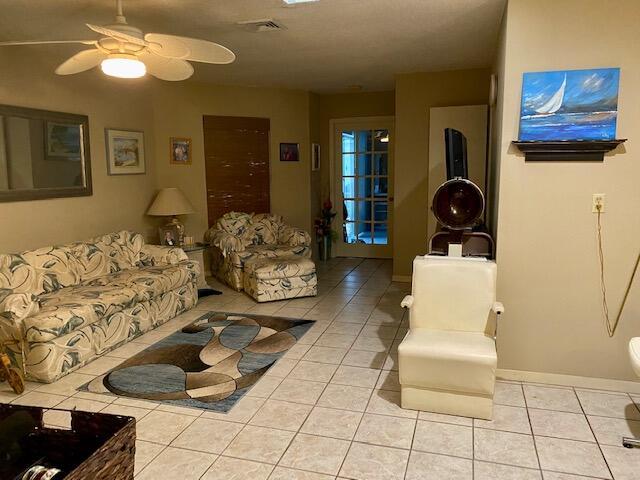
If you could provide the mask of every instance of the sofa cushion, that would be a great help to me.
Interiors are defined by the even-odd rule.
[[[418,328],[410,330],[398,348],[400,380],[401,385],[486,395],[493,395],[497,362],[495,339],[481,333],[457,331],[435,330]]]
[[[216,221],[216,229],[221,230],[236,236],[242,236],[251,222],[251,214],[240,212],[228,212]]]
[[[39,296],[40,310],[37,314],[24,318],[25,337],[27,341],[33,342],[47,341],[94,323],[103,317],[132,306],[138,302],[137,291],[120,285],[106,286],[80,285],[61,289],[51,293]]]
[[[119,271],[93,280],[86,283],[87,286],[98,287],[112,287],[129,288],[136,292],[139,301],[147,301],[195,280],[197,273],[192,267],[192,262],[188,261],[184,261],[178,264],[147,266],[139,268]]]
[[[9,288],[15,293],[29,293],[37,295],[54,291],[63,288],[79,284],[79,273],[77,260],[72,254],[71,248],[67,246],[54,247],[50,246],[23,252],[19,254],[0,254],[0,288]]]
[[[254,215],[254,217],[242,237],[243,242],[245,246],[255,245],[276,244],[278,243],[278,239],[279,231],[282,226],[282,217],[278,215],[264,214]]]
[[[309,247],[305,246],[273,245],[253,245],[247,247],[243,252],[230,252],[230,259],[235,266],[239,268],[243,268],[246,262],[252,259],[263,258],[275,258],[293,256],[311,257],[311,251]]]
[[[265,280],[268,279],[277,279],[298,277],[310,275],[315,273],[315,265],[311,259],[298,256],[289,256],[274,258],[264,257],[253,259],[245,263],[245,268],[244,273],[248,276],[253,276],[257,279]]]
[[[79,267],[80,282],[85,282],[119,271],[134,268],[140,263],[140,255],[145,241],[140,234],[125,231],[114,233],[106,234],[86,242],[81,242],[73,245],[73,253],[77,260]]]

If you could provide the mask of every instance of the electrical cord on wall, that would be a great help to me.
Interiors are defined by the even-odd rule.
[[[640,251],[636,260],[634,268],[624,294],[620,309],[613,323],[611,323],[607,300],[607,296],[604,272],[604,258],[602,236],[601,213],[602,205],[596,205],[597,213],[597,244],[600,269],[600,282],[602,297],[603,312],[606,326],[609,337],[613,337],[617,328],[627,300],[632,284],[640,263]]]

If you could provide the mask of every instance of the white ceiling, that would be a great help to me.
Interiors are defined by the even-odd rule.
[[[232,49],[237,55],[236,63],[222,66],[195,64],[194,80],[225,84],[272,86],[305,89],[319,92],[342,91],[351,85],[362,85],[364,90],[393,89],[395,74],[422,71],[433,71],[490,66],[492,59],[505,0],[326,0],[284,8],[282,0],[124,0],[126,20],[144,31],[197,37],[217,42]],[[108,24],[113,22],[115,0],[0,0],[0,40],[93,39],[97,37],[83,23]],[[286,27],[283,31],[261,33],[249,32],[236,22],[270,17]],[[56,45],[0,48],[20,48],[27,52],[47,52],[61,62],[84,46]]]

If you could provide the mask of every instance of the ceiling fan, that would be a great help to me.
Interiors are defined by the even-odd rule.
[[[87,24],[88,28],[102,36],[97,40],[8,41],[0,42],[0,46],[77,43],[94,46],[72,56],[56,68],[55,73],[61,75],[69,75],[89,70],[99,65],[106,75],[122,78],[139,78],[148,73],[160,79],[170,81],[180,81],[191,77],[194,71],[191,61],[214,64],[229,64],[235,60],[235,53],[223,46],[206,40],[156,33],[143,33],[140,29],[128,24],[123,14],[122,0],[116,0],[116,15],[114,24],[103,26]]]

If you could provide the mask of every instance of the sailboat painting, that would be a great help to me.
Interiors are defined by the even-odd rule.
[[[523,80],[519,140],[524,141],[600,140],[610,140],[616,138],[616,128],[619,78],[620,72],[619,68],[595,69],[524,73]]]

